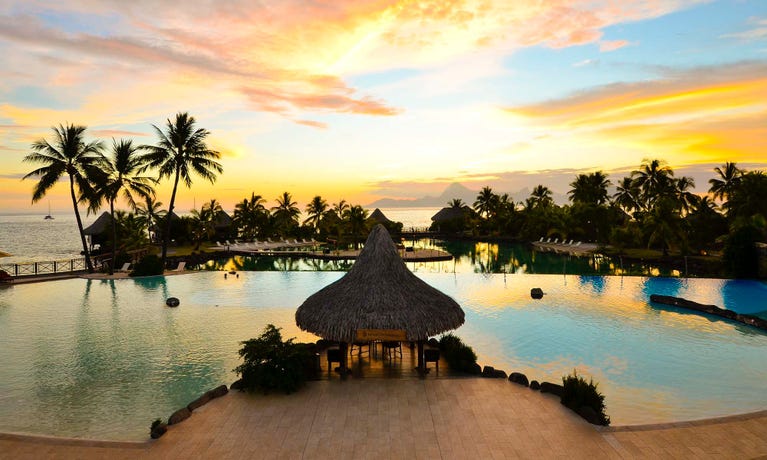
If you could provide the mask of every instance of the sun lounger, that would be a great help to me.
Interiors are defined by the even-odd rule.
[[[553,242],[553,244],[557,244],[559,240],[557,239],[559,238],[555,238]]]
[[[539,240],[539,242],[544,242],[544,237],[541,237]]]
[[[551,242],[551,238],[549,237],[546,241],[545,243],[550,243]]]
[[[128,272],[130,267],[131,263],[127,262],[123,264],[123,265],[119,270],[118,268],[117,272]]]
[[[180,261],[176,269],[175,269],[172,271],[179,272],[184,271],[186,262],[184,261]]]

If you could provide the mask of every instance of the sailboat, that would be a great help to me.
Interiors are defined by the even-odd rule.
[[[48,213],[44,218],[44,220],[53,220],[54,218],[51,214],[50,205],[50,201],[48,204]]]

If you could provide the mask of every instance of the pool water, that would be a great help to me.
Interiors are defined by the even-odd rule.
[[[102,281],[76,279],[0,288],[0,431],[102,439],[145,440],[152,420],[165,417],[212,387],[235,380],[232,369],[239,364],[239,342],[259,335],[267,323],[283,327],[283,335],[309,341],[317,338],[298,329],[293,318],[296,309],[308,296],[344,275],[339,272],[241,272],[239,278],[224,279],[222,272],[203,272],[182,276]],[[767,318],[767,286],[760,282],[699,279],[585,276],[417,273],[422,279],[456,299],[466,312],[466,323],[455,332],[478,353],[479,362],[509,371],[523,371],[532,379],[556,382],[574,369],[598,382],[614,425],[688,420],[767,409],[767,394],[762,389],[767,376],[767,334],[751,327],[648,302],[650,293],[674,295]],[[180,308],[166,308],[163,301],[172,295],[182,300]],[[541,287],[546,294],[542,300],[532,300],[529,294],[532,287]]]

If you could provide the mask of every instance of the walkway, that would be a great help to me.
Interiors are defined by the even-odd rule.
[[[498,379],[465,378],[429,380],[369,379],[340,381],[330,380],[312,382],[294,395],[253,395],[233,392],[196,410],[191,418],[173,427],[159,440],[147,443],[73,445],[64,441],[26,440],[0,434],[0,458],[107,458],[111,460],[141,458],[338,458],[342,459],[419,458],[489,459],[494,458],[579,458],[591,460],[605,458],[753,458],[767,454],[767,415],[734,418],[730,420],[657,429],[622,431],[602,431],[586,423],[560,404],[556,398]]]

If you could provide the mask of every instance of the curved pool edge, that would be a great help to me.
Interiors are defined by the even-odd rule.
[[[758,418],[767,418],[767,409],[763,409],[757,411],[706,418],[683,421],[676,421],[645,424],[598,427],[596,428],[603,432],[621,432],[661,430],[675,428],[702,426],[742,421]]]
[[[149,437],[146,441],[129,441],[107,440],[84,438],[61,437],[49,435],[45,435],[19,432],[0,432],[0,440],[5,440],[37,444],[66,445],[88,447],[102,447],[132,449],[144,449],[151,445],[152,441]]]

